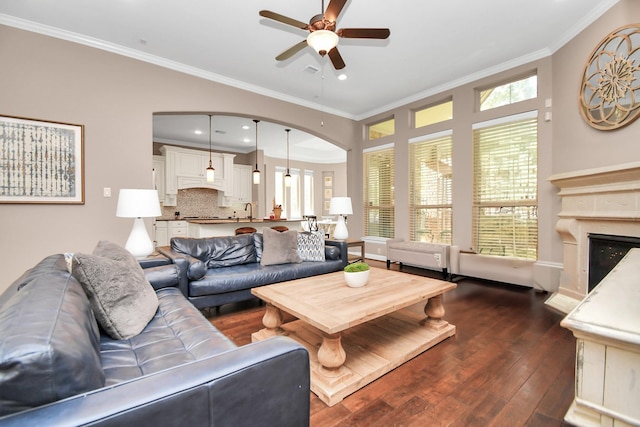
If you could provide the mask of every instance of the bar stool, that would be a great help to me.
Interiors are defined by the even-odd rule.
[[[252,227],[240,227],[235,230],[235,235],[248,234],[255,233],[257,232],[256,228]]]
[[[285,226],[273,226],[270,228],[279,232],[282,232],[290,230]]]

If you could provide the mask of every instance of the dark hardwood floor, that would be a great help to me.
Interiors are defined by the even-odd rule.
[[[458,288],[444,295],[445,319],[457,327],[456,335],[409,361],[330,408],[311,393],[311,426],[567,426],[563,418],[573,399],[574,381],[575,340],[571,333],[558,324],[564,316],[543,304],[549,295],[529,289],[469,279],[458,280]],[[208,313],[212,323],[239,345],[249,344],[251,333],[260,329],[264,308],[254,300],[243,303],[224,306],[217,312]],[[403,271],[412,274],[420,274],[440,278],[435,272],[404,266]],[[372,266],[385,268],[383,263],[367,260]]]

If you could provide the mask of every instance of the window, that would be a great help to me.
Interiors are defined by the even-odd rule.
[[[373,124],[368,126],[368,134],[369,140],[373,140],[395,134],[395,120],[392,118],[387,120]]]
[[[479,91],[479,101],[480,111],[484,111],[502,106],[507,105],[537,97],[537,76],[533,75],[523,79]]]
[[[485,254],[537,259],[537,111],[477,124],[473,126],[473,172],[474,176],[473,191],[473,244],[476,251]]]
[[[451,100],[415,111],[414,112],[414,127],[417,128],[449,120],[453,118],[453,101]]]
[[[409,152],[410,162],[409,166],[410,172],[409,190],[410,238],[413,241],[451,244],[452,236],[452,131],[448,131],[427,136],[414,141],[410,141]]]
[[[315,213],[314,206],[314,190],[313,192],[314,184],[314,176],[312,170],[304,170],[304,204],[303,209],[304,215],[311,215]]]
[[[276,204],[282,204],[284,217],[290,219],[295,219],[302,218],[301,209],[301,188],[300,169],[290,169],[291,180],[291,184],[290,188],[286,188],[284,184],[284,176],[286,172],[286,168],[280,167],[275,167],[275,187],[274,196]]]
[[[394,147],[390,146],[379,147],[373,150],[366,150],[363,154],[364,176],[364,215],[365,235],[382,237],[393,238],[395,226],[394,217]]]

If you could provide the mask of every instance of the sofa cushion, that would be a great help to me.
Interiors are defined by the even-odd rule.
[[[102,363],[105,374],[107,386],[119,383],[183,364],[210,357],[235,348],[235,344],[212,325],[184,296],[177,288],[164,288],[157,291],[159,306],[155,315],[141,333],[127,340],[114,340],[105,335],[102,335],[100,344],[102,356]]]
[[[171,238],[171,249],[177,252],[185,254],[198,259],[206,263],[207,268],[219,268],[242,264],[257,262],[256,254],[254,244],[254,238],[252,234],[245,234],[236,236],[214,237],[197,239],[189,238]]]
[[[133,256],[123,248],[109,242],[101,241],[91,255],[79,253],[74,254],[73,261],[72,274],[82,285],[88,297],[97,320],[104,330],[112,337],[116,339],[127,339],[140,333],[154,315],[159,305],[155,291],[146,278],[142,269]]]
[[[259,263],[254,263],[234,266],[223,269],[210,269],[201,280],[189,282],[189,297],[203,297],[240,291],[260,286],[333,272],[343,270],[342,260],[328,260],[324,262],[304,262],[264,266]]]
[[[263,228],[263,253],[261,259],[260,264],[264,266],[291,263],[300,263],[301,260],[297,250],[297,238],[298,232],[294,230],[290,230],[282,232],[277,231],[270,228]]]
[[[263,237],[262,233],[253,233],[254,239],[254,243],[256,255],[256,262],[260,262],[261,260],[262,255],[263,251]]]
[[[105,382],[99,350],[99,330],[87,297],[82,287],[67,270],[64,256],[60,254],[47,257],[21,277],[19,290],[0,308],[0,415],[16,412],[103,387]]]
[[[298,253],[302,261],[315,261],[313,262],[325,261],[325,252],[324,233],[320,232],[300,232],[297,236]]]

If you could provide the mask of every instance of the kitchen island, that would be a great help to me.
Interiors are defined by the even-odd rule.
[[[235,235],[235,230],[240,227],[253,227],[260,233],[264,227],[285,226],[292,230],[301,231],[301,220],[273,219],[275,220],[265,219],[259,219],[238,218],[234,219],[188,219],[188,237],[198,238],[220,236],[231,236]]]

